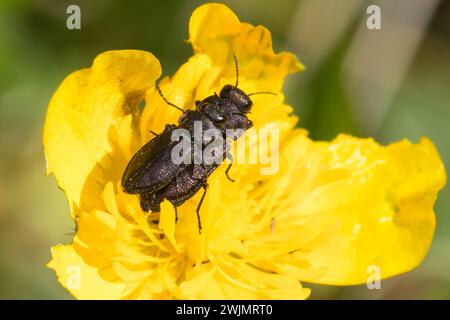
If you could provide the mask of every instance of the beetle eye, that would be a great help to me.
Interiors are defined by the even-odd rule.
[[[249,113],[251,109],[253,104],[251,100],[249,98],[248,100],[244,102],[240,105],[238,105],[238,108],[244,113]]]
[[[219,123],[224,121],[225,119],[221,112],[220,112],[216,109],[208,109],[206,112],[207,115],[212,121],[217,122]]]
[[[200,111],[204,112],[208,118],[212,120],[213,122],[220,123],[226,120],[223,113],[221,109],[216,105],[208,103],[203,103],[200,107]]]

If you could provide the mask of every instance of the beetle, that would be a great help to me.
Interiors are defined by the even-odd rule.
[[[200,209],[208,187],[207,179],[218,167],[220,163],[208,163],[204,161],[200,163],[175,163],[171,157],[173,149],[180,141],[172,139],[174,132],[178,129],[184,129],[193,134],[195,122],[201,122],[203,132],[209,129],[215,129],[220,131],[224,139],[220,143],[206,139],[202,139],[202,153],[207,147],[211,147],[221,161],[230,156],[228,150],[229,142],[226,138],[226,129],[231,129],[237,132],[231,139],[236,140],[242,135],[244,131],[252,127],[252,122],[247,116],[253,105],[250,95],[263,93],[274,94],[270,92],[256,92],[248,95],[238,87],[238,61],[233,53],[236,73],[236,81],[235,85],[228,84],[223,87],[218,96],[216,93],[204,99],[195,102],[195,109],[185,111],[166,99],[158,85],[155,86],[162,99],[169,105],[177,109],[183,113],[178,121],[178,125],[168,124],[163,131],[138,150],[129,162],[123,174],[121,183],[125,192],[131,194],[139,194],[141,207],[145,211],[160,212],[160,203],[166,198],[174,206],[176,222],[178,217],[176,208],[192,197],[202,188],[205,189],[196,210],[200,234],[202,229],[200,214]],[[225,172],[229,181],[234,181],[228,174],[232,164],[231,162]]]

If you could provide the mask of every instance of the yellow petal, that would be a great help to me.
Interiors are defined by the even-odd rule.
[[[300,280],[324,284],[345,285],[365,283],[375,268],[379,268],[382,279],[408,271],[420,264],[426,254],[431,242],[435,226],[433,207],[438,191],[445,185],[446,175],[442,162],[434,146],[428,139],[424,138],[416,145],[404,140],[385,147],[379,145],[371,139],[357,139],[343,134],[330,143],[310,141],[304,134],[297,132],[283,150],[289,166],[288,173],[277,187],[286,188],[280,196],[284,205],[276,215],[276,227],[279,233],[289,229],[303,231],[297,235],[299,242],[309,239],[296,253],[296,257],[309,262],[310,268],[325,271],[313,277],[304,276]]]
[[[119,299],[127,294],[125,284],[118,284],[104,280],[99,276],[98,269],[87,265],[75,251],[71,245],[60,245],[52,248],[52,259],[47,266],[56,272],[58,279],[62,286],[71,292],[77,299]]]
[[[73,73],[66,78],[55,93],[49,105],[44,128],[43,140],[47,162],[47,173],[54,173],[59,185],[65,192],[71,206],[76,203],[83,210],[86,203],[80,203],[80,198],[86,179],[91,172],[112,149],[109,139],[112,127],[128,114],[137,115],[137,106],[147,90],[153,86],[162,71],[159,62],[151,53],[141,51],[125,50],[106,52],[98,56],[90,69],[84,69]],[[103,168],[102,174],[107,175],[112,173],[107,168]],[[93,180],[104,179],[106,177],[96,176]],[[128,131],[132,129],[130,120]],[[104,187],[100,187],[97,191],[101,192]]]
[[[212,263],[214,266],[203,265],[199,268],[188,268],[186,278],[180,285],[180,299],[228,299],[247,300],[270,299],[305,299],[310,295],[310,290],[304,287],[294,278],[279,274],[264,272],[237,260],[231,261],[226,261],[229,259],[223,259],[218,263]]]
[[[258,83],[253,86],[259,90],[279,91],[285,76],[290,73],[302,70],[303,66],[293,54],[285,52],[277,54],[273,52],[270,32],[263,26],[253,26],[247,23],[241,23],[236,15],[225,5],[216,3],[202,5],[192,13],[189,25],[189,36],[195,53],[203,53],[208,55],[216,65],[223,66],[225,77],[229,79],[234,79],[235,71],[232,53],[236,54],[239,64],[239,78],[241,83],[250,82]]]
[[[164,231],[165,236],[166,235],[176,251],[180,253],[180,249],[175,239],[175,209],[167,200],[162,203],[161,207],[161,211],[159,224],[159,228]]]

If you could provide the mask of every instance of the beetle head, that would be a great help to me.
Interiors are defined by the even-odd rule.
[[[252,106],[252,102],[250,98],[247,94],[237,87],[232,85],[225,85],[220,92],[220,97],[228,100],[235,104],[240,111],[245,114],[249,112]]]

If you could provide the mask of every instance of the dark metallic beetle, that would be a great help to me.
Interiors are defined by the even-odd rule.
[[[203,131],[210,129],[219,129],[223,136],[223,145],[217,145],[218,156],[223,160],[227,157],[228,143],[225,133],[228,128],[241,132],[231,138],[235,141],[246,130],[252,127],[252,122],[246,117],[252,106],[251,94],[247,94],[238,88],[238,64],[234,55],[236,69],[236,85],[224,85],[219,95],[215,94],[208,97],[201,101],[196,101],[196,109],[185,111],[167,100],[163,95],[159,87],[157,89],[164,101],[171,106],[176,108],[183,113],[178,122],[178,126],[174,125],[166,125],[165,130],[146,144],[132,157],[125,170],[122,177],[122,185],[125,191],[130,194],[140,194],[141,206],[144,211],[160,212],[160,202],[167,198],[174,206],[177,220],[177,213],[176,208],[192,197],[203,187],[204,191],[196,210],[197,214],[199,233],[202,229],[199,211],[208,188],[207,179],[210,175],[220,164],[215,163],[185,164],[175,164],[171,157],[173,148],[180,141],[172,141],[172,135],[177,128],[186,129],[193,135],[194,122],[201,121]],[[202,145],[203,151],[209,144],[215,142],[206,140]],[[226,174],[229,180],[233,181],[228,175],[231,163],[226,170]],[[263,93],[271,93],[269,92],[258,92],[252,94]]]

